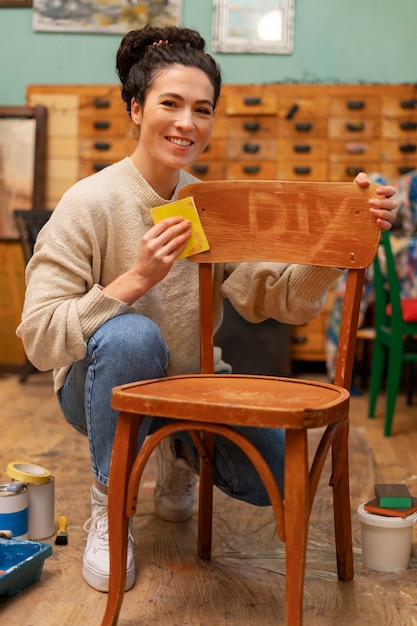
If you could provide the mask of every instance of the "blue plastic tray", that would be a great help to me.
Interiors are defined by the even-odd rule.
[[[41,575],[45,558],[52,556],[52,548],[50,544],[22,540],[4,539],[0,538],[0,573],[0,591],[0,595],[12,596],[18,593],[24,588],[39,579]]]

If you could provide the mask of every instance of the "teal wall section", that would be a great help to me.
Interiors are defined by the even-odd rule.
[[[290,55],[222,54],[215,55],[223,70],[224,82],[229,83],[290,82],[371,82],[388,83],[417,82],[417,0],[314,0],[296,0],[294,52]],[[121,37],[117,35],[35,33],[32,29],[32,10],[27,8],[0,8],[0,105],[24,105],[26,84],[66,84],[117,83],[114,66],[116,53]],[[183,25],[198,29],[206,40],[210,49],[212,13],[212,0],[183,0]]]

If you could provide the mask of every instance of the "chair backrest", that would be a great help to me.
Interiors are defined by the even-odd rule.
[[[16,209],[14,212],[14,216],[23,249],[26,265],[33,254],[33,250],[36,239],[41,229],[49,219],[52,213],[52,210],[42,209],[34,209],[30,210]]]
[[[188,185],[182,188],[179,197],[193,196],[211,250],[189,258],[200,263],[201,372],[210,373],[213,367],[212,270],[211,263],[263,261],[292,263],[344,268],[349,270],[345,294],[334,383],[350,388],[356,337],[356,329],[365,268],[373,262],[381,232],[369,210],[368,199],[375,195],[375,185],[362,188],[352,183],[326,183],[263,181],[214,181]]]

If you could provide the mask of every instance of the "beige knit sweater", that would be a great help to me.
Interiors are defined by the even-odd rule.
[[[128,157],[77,183],[65,193],[37,240],[35,254],[28,265],[26,276],[27,288],[22,320],[16,333],[22,339],[28,358],[40,370],[54,369],[55,390],[60,388],[72,363],[85,357],[87,341],[101,325],[115,316],[135,312],[147,316],[157,323],[170,350],[169,375],[198,372],[199,364],[197,264],[184,259],[176,261],[167,276],[131,306],[104,294],[101,289],[133,265],[142,236],[153,224],[149,209],[167,202],[150,187]],[[341,273],[335,269],[294,265],[259,263],[219,266],[215,270],[215,323],[218,328],[222,317],[222,297],[227,297],[242,316],[253,323],[271,317],[285,323],[301,324],[317,316],[322,306],[329,286]],[[173,201],[180,187],[197,179],[182,171]]]

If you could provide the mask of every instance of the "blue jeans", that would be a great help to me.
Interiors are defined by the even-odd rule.
[[[104,486],[108,484],[111,455],[118,414],[111,406],[111,391],[113,387],[144,379],[163,377],[169,360],[169,351],[156,324],[147,318],[136,314],[129,314],[116,317],[108,321],[93,334],[88,343],[86,358],[73,364],[58,395],[60,406],[68,423],[88,436],[92,466],[93,477]],[[250,503],[262,506],[270,504],[269,498],[256,470],[243,452],[231,440],[216,435],[215,441],[214,476],[215,484],[228,495]],[[249,427],[236,427],[236,430],[247,436],[264,456],[272,471],[281,490],[283,490],[285,436],[283,430]],[[166,418],[148,416],[140,427],[138,446],[142,444],[146,436],[166,422]],[[187,432],[175,434],[180,439],[191,444],[196,466],[198,465],[198,454]]]

